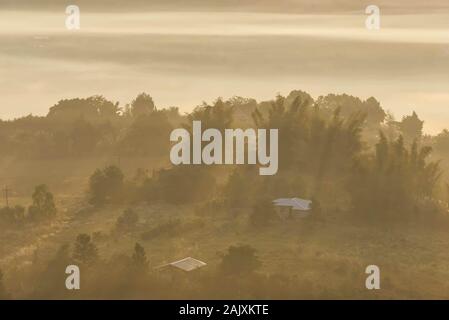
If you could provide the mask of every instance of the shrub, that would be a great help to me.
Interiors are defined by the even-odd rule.
[[[89,183],[90,203],[94,205],[102,205],[108,202],[119,202],[122,198],[123,191],[124,187],[124,176],[120,168],[113,166],[109,166],[101,170],[97,169],[91,177]]]

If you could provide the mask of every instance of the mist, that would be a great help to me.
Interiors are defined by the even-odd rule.
[[[398,117],[415,110],[425,118],[425,132],[436,133],[442,130],[446,124],[441,119],[448,114],[449,96],[447,73],[449,69],[449,37],[446,30],[449,24],[448,14],[392,15],[382,16],[382,29],[376,32],[366,30],[364,24],[365,14],[340,14],[326,15],[241,12],[171,12],[103,13],[81,12],[81,29],[76,32],[66,31],[64,23],[65,13],[50,11],[1,11],[0,16],[0,58],[2,106],[0,113],[1,119],[11,119],[28,114],[45,115],[48,108],[62,98],[102,94],[121,102],[128,101],[139,92],[150,91],[158,106],[178,106],[183,111],[190,111],[204,100],[211,101],[218,97],[249,96],[262,100],[300,87],[316,97],[330,92],[351,94],[367,98],[372,95],[380,100],[383,106]]]

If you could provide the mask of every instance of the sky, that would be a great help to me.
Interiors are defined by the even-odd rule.
[[[150,6],[138,0],[124,2],[78,1],[81,11],[81,29],[73,32],[65,28],[65,1],[0,1],[0,119],[11,119],[29,114],[45,115],[50,107],[62,99],[100,94],[123,105],[129,102],[140,92],[149,92],[159,107],[177,106],[186,113],[204,101],[211,102],[218,97],[228,98],[237,95],[264,100],[299,89],[309,92],[315,97],[330,93],[347,93],[364,99],[374,96],[399,119],[415,110],[425,122],[425,131],[434,134],[449,126],[449,14],[447,1],[389,1],[378,1],[381,9],[381,30],[366,30],[364,1],[322,1],[319,7],[317,1],[234,1],[184,1],[182,6],[177,2],[152,1]]]

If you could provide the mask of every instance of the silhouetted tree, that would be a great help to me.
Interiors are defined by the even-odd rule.
[[[433,143],[433,147],[436,153],[441,154],[446,157],[449,155],[449,130],[445,129],[444,130],[435,137],[434,136]]]
[[[201,121],[202,130],[205,130],[209,128],[213,128],[217,129],[224,134],[224,130],[232,127],[233,117],[233,108],[226,105],[221,99],[217,99],[213,106],[205,104],[194,109],[192,113],[188,115],[189,122],[184,126],[191,132],[192,121]]]
[[[82,155],[91,154],[95,148],[100,138],[100,135],[95,126],[83,118],[80,118],[75,121],[72,126],[72,129],[68,138],[70,142],[69,148],[72,155]]]
[[[113,166],[109,166],[101,170],[98,168],[90,178],[89,182],[89,186],[90,202],[95,205],[101,205],[107,202],[118,202],[122,200],[123,195],[122,193],[124,185],[124,176],[122,172],[119,167]]]
[[[52,193],[48,191],[47,185],[40,185],[36,187],[34,192],[32,196],[33,204],[29,207],[28,212],[30,218],[34,220],[38,220],[44,218],[50,218],[56,215],[57,211]]]
[[[134,117],[138,117],[144,115],[148,115],[154,111],[155,110],[155,106],[152,98],[150,95],[145,93],[141,93],[132,101],[131,106],[131,112]]]
[[[441,173],[438,162],[430,162],[426,161],[431,152],[431,147],[425,146],[420,148],[416,140],[409,149],[404,146],[404,139],[400,137],[394,141],[390,141],[381,133],[374,155],[361,157],[356,160],[348,186],[353,203],[358,212],[374,217],[380,216],[400,219],[408,218],[414,212],[413,208],[419,207],[427,200],[431,200],[440,177]]]
[[[424,121],[420,120],[417,115],[415,111],[411,115],[403,117],[402,121],[399,123],[399,127],[405,139],[410,142],[416,139],[417,139],[421,138],[422,134],[423,125]]]
[[[161,200],[175,204],[190,203],[207,200],[214,193],[216,186],[216,180],[209,167],[203,166],[175,166],[168,169],[162,169],[154,173],[153,177],[147,180],[143,187],[143,192],[147,200]]]
[[[160,137],[169,137],[172,127],[165,112],[161,111],[155,111],[148,115],[142,115],[135,119],[129,128],[127,128],[125,135],[120,141],[119,148],[122,154],[135,156],[142,155],[160,156],[169,153],[170,145],[169,139],[163,139]]]
[[[96,245],[91,241],[91,237],[87,234],[79,234],[76,240],[73,253],[73,258],[75,262],[81,264],[90,265],[97,261],[98,257],[98,251]]]
[[[47,116],[48,118],[63,121],[71,121],[83,118],[87,120],[95,120],[118,117],[120,109],[118,106],[118,102],[116,103],[109,101],[102,96],[98,96],[98,95],[83,99],[76,98],[74,99],[65,99],[58,102],[55,106],[51,107]]]
[[[148,267],[148,261],[144,247],[138,243],[136,243],[134,248],[134,252],[132,256],[133,267],[139,270],[146,271]]]

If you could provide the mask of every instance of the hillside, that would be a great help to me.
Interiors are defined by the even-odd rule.
[[[101,97],[62,100],[53,106],[46,117],[29,117],[0,122],[1,141],[8,148],[0,157],[1,184],[8,187],[8,206],[0,209],[0,289],[0,293],[15,298],[116,298],[121,299],[206,298],[259,299],[270,298],[341,299],[345,298],[368,299],[447,299],[449,283],[448,254],[449,236],[447,173],[449,135],[428,136],[422,133],[423,122],[415,112],[399,120],[392,118],[375,98],[364,100],[348,95],[330,95],[314,98],[305,92],[296,89],[285,97],[279,96],[267,102],[238,97],[225,101],[218,99],[210,105],[204,103],[188,114],[181,115],[177,109],[156,107],[149,94],[141,94],[125,107]],[[171,130],[181,126],[191,130],[192,121],[202,121],[204,128],[279,128],[279,172],[272,176],[259,176],[256,165],[172,166],[169,160]],[[312,201],[311,214],[305,218],[293,215],[283,219],[272,204],[274,198],[301,197]],[[205,267],[188,273],[172,274],[159,267],[191,256],[206,263]],[[65,268],[72,263],[81,267],[83,290],[69,292],[65,287]],[[375,264],[381,269],[381,290],[367,290],[365,268]]]

